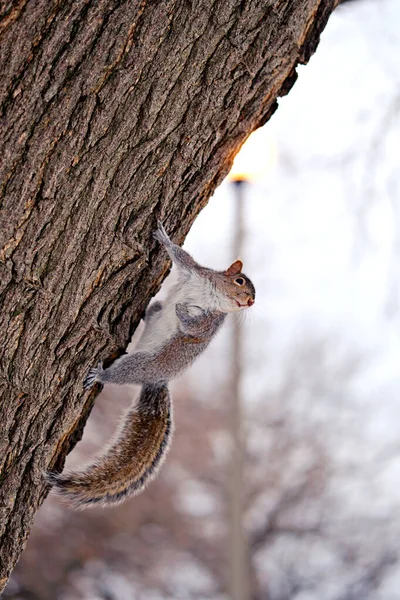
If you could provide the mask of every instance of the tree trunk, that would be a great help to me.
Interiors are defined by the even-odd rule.
[[[169,265],[151,236],[159,218],[177,243],[182,242],[195,217],[227,173],[236,152],[250,132],[266,122],[277,106],[275,98],[288,92],[296,78],[295,65],[307,62],[334,7],[334,0],[216,0],[212,2],[180,0],[14,0],[0,4],[0,105],[1,109],[0,224],[0,348],[1,431],[0,454],[0,592],[25,543],[36,512],[47,492],[42,476],[43,469],[61,469],[66,455],[80,437],[96,393],[84,394],[81,382],[89,366],[106,356],[112,361],[126,346],[150,298],[158,289]]]

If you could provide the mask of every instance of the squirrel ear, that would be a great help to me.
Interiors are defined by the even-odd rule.
[[[240,260],[236,260],[225,272],[226,275],[231,276],[241,273],[243,265],[242,261]]]

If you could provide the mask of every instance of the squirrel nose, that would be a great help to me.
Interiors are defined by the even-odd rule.
[[[249,298],[247,303],[249,307],[253,305],[254,304],[254,300],[250,298]]]

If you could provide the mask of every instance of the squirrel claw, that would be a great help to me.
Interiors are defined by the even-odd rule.
[[[171,243],[167,233],[166,232],[161,222],[157,220],[158,229],[153,232],[153,237],[159,242],[164,245],[169,244]]]
[[[101,382],[100,376],[103,370],[102,361],[100,361],[97,367],[90,368],[90,369],[84,380],[83,385],[84,389],[87,390],[91,389],[96,382]]]
[[[180,321],[184,324],[186,324],[192,319],[192,315],[191,315],[187,304],[183,303],[177,303],[175,306],[175,311],[176,315]]]

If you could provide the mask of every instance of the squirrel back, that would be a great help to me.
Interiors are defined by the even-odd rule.
[[[76,509],[82,509],[92,506],[115,505],[140,492],[156,474],[166,455],[173,431],[172,410],[170,395],[166,384],[144,384],[137,405],[131,408],[123,420],[123,424],[116,438],[105,452],[95,462],[79,472],[72,471],[64,475],[49,472],[46,477],[57,494],[64,498]]]
[[[138,494],[156,473],[166,454],[172,434],[172,408],[167,382],[182,374],[205,349],[223,324],[227,313],[240,311],[253,305],[255,300],[254,284],[242,273],[242,263],[239,259],[224,271],[216,271],[201,266],[185,251],[170,240],[160,222],[154,236],[166,249],[179,271],[179,281],[172,289],[164,304],[156,302],[147,309],[145,317],[145,330],[134,352],[125,355],[105,369],[101,362],[95,367],[90,369],[84,381],[84,389],[90,389],[95,383],[132,384],[142,385],[138,405],[128,412],[117,437],[105,453],[83,470],[64,474],[49,473],[45,476],[56,492],[67,500],[77,509],[91,506],[118,504],[126,498]]]

